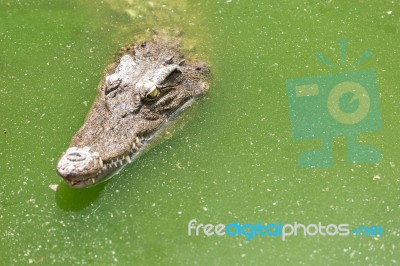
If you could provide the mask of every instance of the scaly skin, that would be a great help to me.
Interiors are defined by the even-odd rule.
[[[98,87],[97,97],[82,126],[72,139],[70,146],[62,156],[57,166],[57,171],[67,184],[73,187],[85,187],[96,183],[109,177],[137,156],[151,140],[165,122],[190,103],[198,96],[206,92],[208,88],[208,68],[203,62],[186,62],[177,42],[172,41],[166,42],[155,36],[151,41],[138,44],[133,44],[125,48],[118,59],[106,68],[104,75]]]

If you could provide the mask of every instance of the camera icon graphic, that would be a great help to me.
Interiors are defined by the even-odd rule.
[[[347,161],[354,164],[373,163],[379,163],[382,157],[380,151],[374,147],[358,142],[358,136],[362,133],[378,131],[382,126],[376,75],[375,70],[363,70],[337,73],[312,77],[296,78],[287,80],[287,85],[292,133],[295,140],[307,140],[318,138],[322,139],[322,147],[318,150],[305,151],[299,155],[299,165],[303,168],[325,168],[332,167],[332,148],[333,138],[339,136],[345,136],[347,140]],[[352,66],[358,65],[364,59],[373,54],[368,50]],[[342,61],[345,61],[345,53],[346,43],[342,41],[341,46]],[[331,64],[329,60],[321,54],[317,54],[318,58],[329,65]]]

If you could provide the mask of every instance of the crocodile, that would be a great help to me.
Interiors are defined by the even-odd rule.
[[[103,77],[98,85],[96,98],[83,124],[72,139],[68,149],[63,153],[57,165],[57,172],[69,186],[79,188],[87,187],[108,179],[126,165],[132,161],[150,145],[168,122],[200,96],[204,94],[209,88],[209,68],[207,64],[199,60],[186,60],[178,39],[170,42],[154,36],[149,41],[135,42],[123,48],[114,61],[105,69]]]

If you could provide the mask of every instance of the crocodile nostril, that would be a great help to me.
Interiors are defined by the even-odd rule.
[[[70,161],[74,161],[72,162],[80,161],[84,161],[86,158],[86,156],[82,154],[77,152],[74,152],[69,154],[65,157]]]

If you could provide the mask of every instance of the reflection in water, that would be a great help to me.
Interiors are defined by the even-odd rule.
[[[97,199],[105,187],[108,181],[106,181],[92,187],[81,189],[72,188],[67,185],[63,182],[59,183],[55,196],[56,204],[62,209],[68,211],[78,211],[83,209],[87,207]]]
[[[183,50],[192,52],[196,49],[196,54],[202,53],[202,48],[208,40],[205,38],[208,34],[208,29],[205,22],[205,17],[200,15],[202,13],[197,13],[193,12],[194,8],[199,9],[200,3],[191,2],[186,0],[177,0],[175,1],[165,0],[145,1],[137,0],[107,0],[106,2],[112,10],[122,17],[128,16],[131,22],[121,26],[117,29],[120,35],[126,35],[134,37],[148,38],[155,34],[167,36],[173,31],[179,32],[179,35],[183,34],[182,42]]]
[[[152,27],[155,25],[161,26],[160,25],[166,26],[169,25],[176,25],[181,22],[188,7],[187,0],[178,0],[174,1],[162,0],[151,1],[133,0],[107,0],[107,2],[112,9],[118,12],[122,12],[128,15],[132,19],[135,24],[139,24],[145,28]],[[162,24],[159,22],[164,22],[167,24]]]

